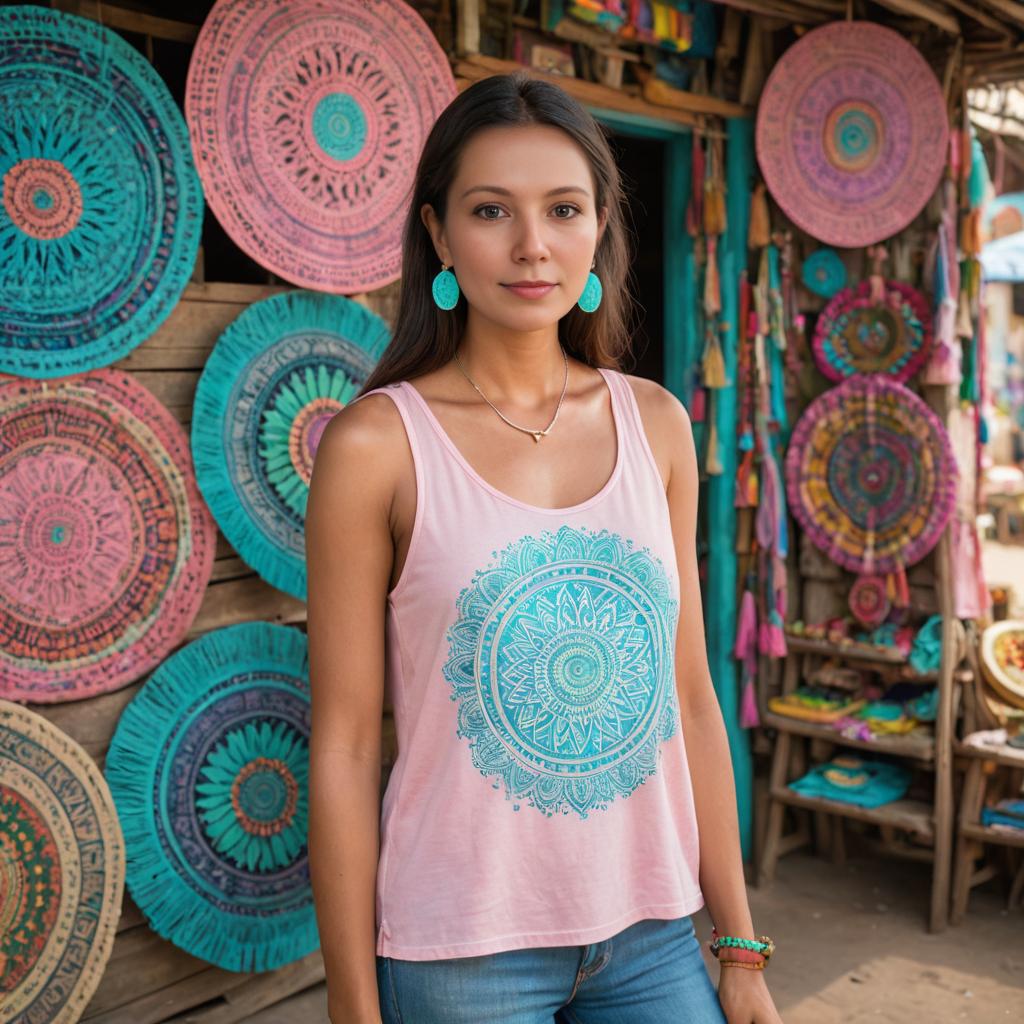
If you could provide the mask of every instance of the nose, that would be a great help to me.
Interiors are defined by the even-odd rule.
[[[549,250],[544,237],[542,224],[537,217],[527,215],[521,218],[513,252],[513,258],[517,263],[526,264],[546,261],[549,257]]]

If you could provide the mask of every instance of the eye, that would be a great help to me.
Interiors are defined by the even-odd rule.
[[[576,215],[581,213],[580,208],[571,203],[561,203],[554,208],[557,219],[571,219]],[[567,213],[558,213],[558,211],[570,211]]]
[[[493,204],[485,204],[478,207],[474,210],[474,215],[481,216],[482,219],[487,220],[494,220],[499,219],[500,214],[503,212],[500,206]],[[482,211],[497,211],[498,216],[485,215]]]

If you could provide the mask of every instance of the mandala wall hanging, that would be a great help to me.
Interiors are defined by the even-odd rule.
[[[196,615],[212,569],[216,527],[196,487],[186,435],[177,420],[145,389],[122,371],[103,369],[51,382],[9,378],[0,383],[0,636],[0,697],[35,702],[75,700],[118,688],[144,675],[180,641]]]
[[[900,232],[921,210],[939,183],[945,164],[948,124],[941,85],[919,51],[896,31],[875,23],[838,21],[807,32],[779,59],[767,80],[757,109],[756,144],[758,161],[766,183],[777,203],[794,224],[827,244],[848,247],[865,246]]]
[[[242,558],[272,585],[302,599],[306,596],[304,525],[306,503],[316,447],[329,420],[359,391],[389,340],[388,326],[382,319],[356,303],[341,297],[298,292],[275,296],[250,306],[231,324],[215,345],[197,385],[192,424],[192,444],[199,486],[223,532]]]
[[[937,542],[954,506],[957,470],[948,436],[937,415],[912,391],[882,375],[858,375],[820,396],[807,408],[794,429],[786,457],[787,488],[794,514],[810,539],[836,563],[858,574],[895,574],[922,558]]]
[[[122,824],[128,856],[127,888],[155,931],[193,955],[232,971],[268,971],[309,954],[319,946],[307,857],[308,773],[310,716],[307,643],[297,629],[263,623],[249,623],[209,632],[165,660],[122,713],[106,759],[106,774]]]
[[[886,581],[884,577],[872,575],[862,575],[854,582],[849,595],[848,602],[851,612],[859,622],[870,628],[877,627],[885,621],[891,609],[891,602],[887,594]]]
[[[79,1019],[96,989],[111,952],[121,909],[125,871],[125,847],[109,788],[94,761],[78,744],[39,715],[11,702],[0,701],[0,1024],[39,1022],[71,1024]]]
[[[33,378],[56,377],[105,365],[121,357],[157,329],[172,309],[190,277],[200,239],[203,205],[184,120],[162,79],[134,47],[96,22],[35,6],[8,6],[0,10],[0,370]]]
[[[818,317],[812,346],[816,364],[826,376],[837,381],[858,373],[884,373],[900,381],[906,381],[924,365],[930,352],[932,337],[932,320],[928,302],[917,290],[901,282],[885,281],[885,300],[881,304],[871,298],[871,282],[866,281],[854,288],[847,288],[835,295]]]
[[[196,160],[211,208],[234,242],[259,263],[292,283],[320,290],[349,293],[372,290],[400,277],[402,231],[419,154],[435,119],[457,93],[447,58],[419,13],[399,0],[221,0],[215,4],[196,42],[188,75],[186,110]]]
[[[829,298],[845,286],[847,276],[845,266],[837,251],[827,248],[821,248],[812,253],[804,260],[801,270],[802,281],[808,290],[820,296]]]

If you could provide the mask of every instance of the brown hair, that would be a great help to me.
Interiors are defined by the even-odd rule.
[[[448,190],[456,174],[463,147],[477,131],[496,126],[550,125],[562,129],[582,148],[590,164],[596,188],[596,209],[608,208],[607,224],[596,251],[595,271],[603,284],[603,300],[597,311],[588,315],[575,306],[558,323],[559,340],[568,353],[591,366],[618,368],[630,345],[629,246],[623,214],[623,194],[618,168],[601,127],[579,102],[555,84],[529,77],[524,71],[479,80],[459,95],[440,115],[427,138],[418,164],[411,203],[404,230],[401,294],[393,338],[360,393],[435,370],[452,359],[461,341],[466,321],[466,304],[463,298],[452,311],[441,310],[433,302],[430,283],[440,268],[430,235],[420,217],[421,206],[430,203],[442,223],[445,218]]]

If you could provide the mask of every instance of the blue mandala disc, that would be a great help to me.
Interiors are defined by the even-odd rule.
[[[495,566],[478,572],[458,600],[459,619],[448,631],[449,657],[443,672],[459,705],[458,732],[469,740],[474,764],[485,776],[497,776],[509,799],[526,802],[548,815],[575,811],[584,819],[591,810],[606,808],[617,796],[626,797],[656,769],[660,744],[675,733],[677,721],[673,650],[678,605],[661,561],[615,534],[565,527],[554,534],[524,537],[502,551]]]
[[[0,371],[36,378],[56,377],[104,366],[121,357],[155,331],[171,311],[188,281],[198,251],[203,211],[202,193],[193,162],[184,118],[157,72],[130,44],[96,22],[35,6],[8,6],[0,10]]]

